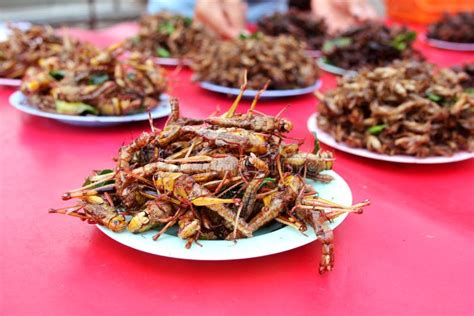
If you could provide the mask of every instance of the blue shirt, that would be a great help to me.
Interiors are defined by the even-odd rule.
[[[265,15],[269,15],[275,12],[284,12],[288,9],[286,0],[248,0],[247,20],[251,22],[255,22]],[[190,17],[192,17],[194,13],[195,0],[149,0],[147,8],[148,13],[156,13],[160,11],[168,11]]]

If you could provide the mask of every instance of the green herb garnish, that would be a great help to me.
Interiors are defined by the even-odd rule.
[[[331,51],[335,48],[341,48],[346,47],[352,44],[352,39],[348,37],[338,37],[340,38],[336,38],[326,41],[323,45],[322,51],[327,53]]]
[[[184,17],[183,19],[185,27],[186,26],[187,27],[191,26],[192,22],[192,18],[188,17]]]
[[[391,46],[400,51],[401,51],[405,50],[408,46],[409,43],[413,42],[416,38],[416,32],[411,31],[409,32],[403,33],[396,36],[391,42]]]
[[[377,135],[381,133],[387,126],[386,124],[382,124],[380,125],[376,125],[371,127],[366,131],[369,133],[373,135]]]
[[[171,56],[170,52],[166,49],[162,47],[158,47],[156,50],[156,55],[160,57],[167,58],[169,58]]]
[[[114,180],[107,180],[109,181],[105,181],[97,183],[97,184],[90,188],[95,188],[110,184],[114,183]],[[103,175],[113,173],[114,171],[110,169],[102,169],[104,170],[100,170],[96,171],[96,175]],[[85,186],[91,184],[90,177],[88,177],[82,185],[83,186]]]
[[[136,44],[140,43],[141,39],[140,36],[134,36],[130,38],[131,41],[135,44]]]
[[[175,31],[175,27],[174,26],[170,21],[167,21],[163,23],[159,26],[159,32],[164,33],[168,35],[170,35]]]
[[[332,62],[327,58],[329,57],[324,56],[322,58],[321,56],[321,61],[326,64],[332,65]]]
[[[314,143],[313,154],[317,154],[319,152],[320,148],[320,143],[317,137],[316,133],[314,133],[314,138],[315,136]]]
[[[272,183],[276,182],[276,179],[274,178],[267,177],[266,179],[265,177],[260,185],[258,190],[259,190],[268,183]]]
[[[61,114],[74,115],[80,115],[89,114],[98,115],[99,113],[97,109],[90,105],[82,102],[68,102],[60,100],[55,100],[56,111]]]
[[[258,39],[262,38],[263,34],[264,33],[257,31],[259,32],[251,33],[253,34],[244,33],[240,33],[239,35],[239,39],[245,40],[246,39]]]
[[[463,91],[466,93],[470,95],[474,95],[474,88],[467,88]]]
[[[92,74],[89,80],[89,84],[92,85],[98,85],[103,83],[109,79],[109,76],[106,74]]]
[[[53,70],[49,72],[49,75],[55,79],[57,81],[58,81],[62,80],[65,76],[65,72],[62,70]]]
[[[436,103],[440,103],[443,99],[443,97],[430,92],[427,92],[426,95],[430,100]]]

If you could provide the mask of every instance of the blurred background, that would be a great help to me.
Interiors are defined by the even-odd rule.
[[[94,29],[108,26],[121,21],[136,20],[140,15],[146,11],[147,5],[147,0],[42,0],[2,0],[0,4],[0,21],[29,21],[33,23],[45,23],[55,26],[60,26],[64,25]],[[385,13],[385,6],[383,0],[371,0],[379,15],[384,17]],[[301,8],[309,8],[309,4],[310,0],[293,0],[289,1],[290,5],[297,6]]]

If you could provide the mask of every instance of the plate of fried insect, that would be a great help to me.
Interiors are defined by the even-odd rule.
[[[231,260],[264,256],[291,250],[319,239],[323,245],[319,270],[321,274],[334,268],[333,230],[351,213],[360,214],[369,201],[352,204],[351,190],[342,177],[332,170],[335,159],[331,152],[316,149],[313,153],[300,151],[300,144],[286,142],[285,135],[294,127],[290,121],[278,116],[274,117],[254,112],[257,96],[247,113],[236,113],[239,97],[225,114],[199,119],[180,117],[178,99],[171,99],[171,116],[163,130],[150,129],[122,148],[112,169],[92,172],[81,187],[67,191],[63,196],[64,200],[78,199],[78,203],[70,207],[51,209],[51,213],[67,214],[97,225],[102,232],[119,243],[138,250],[156,255],[192,260]]]

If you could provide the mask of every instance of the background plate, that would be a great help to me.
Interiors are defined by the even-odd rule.
[[[320,88],[322,84],[322,80],[318,79],[315,84],[304,88],[291,89],[281,90],[267,90],[262,94],[261,98],[273,98],[295,96],[302,95],[314,92],[315,90]],[[219,85],[209,82],[204,81],[199,83],[201,88],[218,93],[236,96],[240,93],[240,88],[232,88]],[[246,90],[243,96],[247,98],[251,98],[255,97],[259,90]]]
[[[187,59],[171,58],[154,57],[155,61],[155,62],[160,65],[171,66],[176,66],[180,65],[189,66],[191,62]]]
[[[392,155],[394,156],[379,154],[365,149],[357,148],[353,148],[341,143],[336,142],[334,138],[329,134],[319,129],[316,122],[317,114],[316,112],[309,117],[307,124],[308,129],[317,137],[319,141],[336,149],[359,156],[379,160],[401,163],[424,164],[435,164],[448,163],[470,159],[474,157],[474,153],[462,152],[457,153],[450,157],[445,157],[441,156],[421,158],[405,155]]]
[[[347,74],[354,75],[358,72],[352,70],[348,70],[329,64],[324,61],[323,58],[318,58],[317,60],[317,64],[319,68],[325,71],[333,74],[340,75],[342,76]]]
[[[22,79],[14,79],[4,78],[0,78],[0,86],[8,86],[17,87],[21,86],[22,81],[20,80]]]
[[[306,50],[306,52],[309,56],[313,58],[317,58],[321,57],[322,53],[320,50]]]
[[[430,46],[434,47],[448,50],[463,51],[474,51],[474,43],[463,43],[449,42],[441,40],[428,38],[424,33],[421,37],[422,41],[429,45]]]
[[[227,260],[251,258],[269,255],[282,252],[305,245],[317,239],[312,228],[309,227],[305,235],[293,228],[287,226],[247,239],[240,239],[236,242],[223,240],[207,240],[200,241],[202,248],[195,244],[189,249],[185,248],[185,241],[171,234],[164,234],[157,241],[153,241],[152,236],[157,233],[155,230],[140,234],[133,234],[127,231],[119,233],[115,233],[102,226],[98,225],[96,226],[109,237],[122,244],[141,251],[157,255],[176,258],[194,260]],[[342,177],[333,171],[327,171],[323,173],[334,176],[334,180],[327,184],[320,183],[308,180],[308,181],[319,193],[322,197],[341,204],[348,205],[352,204],[352,195],[349,187]],[[346,218],[347,214],[336,219],[330,225],[332,229],[336,228]]]
[[[20,91],[16,91],[10,96],[9,101],[12,106],[21,111],[32,115],[56,120],[68,124],[82,126],[109,126],[132,122],[143,121],[148,121],[148,112],[121,116],[77,116],[46,112],[38,109],[29,105],[25,95]],[[167,116],[170,114],[170,107],[168,101],[168,97],[166,94],[162,94],[160,104],[150,112],[153,119],[154,118],[159,118]]]
[[[19,22],[0,22],[0,42],[6,41],[11,33],[9,26],[11,26],[16,27],[23,31],[27,30],[31,27],[31,23],[22,21],[24,22],[17,21]]]

